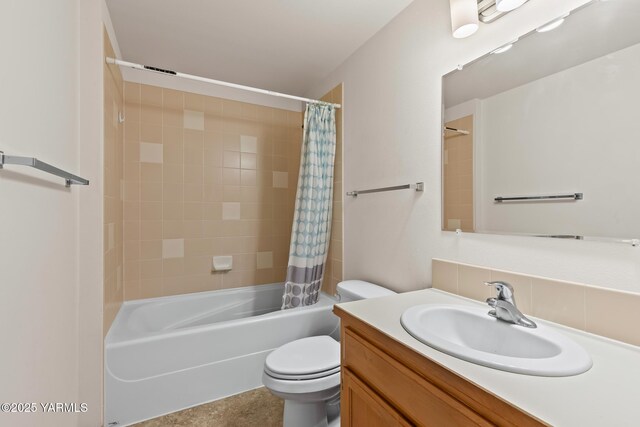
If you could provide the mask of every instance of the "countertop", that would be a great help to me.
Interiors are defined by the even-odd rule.
[[[339,304],[341,309],[366,323],[398,342],[528,413],[553,426],[608,426],[640,426],[640,348],[532,317],[535,321],[549,326],[571,338],[585,348],[592,358],[594,367],[580,375],[568,377],[542,377],[511,373],[482,366],[455,358],[425,345],[407,333],[400,323],[401,314],[408,308],[420,304],[452,304],[475,307],[489,307],[484,304],[434,289],[427,289],[395,295]]]

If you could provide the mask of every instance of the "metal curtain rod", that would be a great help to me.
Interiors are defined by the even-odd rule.
[[[565,199],[574,200],[583,200],[583,193],[574,193],[570,194],[550,195],[530,196],[526,196],[504,197],[501,196],[493,198],[496,203],[500,203],[506,201],[516,201],[539,200],[561,200]]]
[[[345,193],[348,196],[356,197],[361,194],[375,193],[382,192],[399,190],[406,189],[415,189],[416,192],[420,192],[424,191],[424,182],[419,182],[415,184],[408,184],[397,186],[379,188],[366,190],[356,190]]]
[[[26,166],[32,167],[65,179],[66,187],[70,187],[72,184],[81,185],[89,185],[89,181],[65,171],[32,157],[12,156],[5,155],[1,150],[0,153],[0,169],[3,169],[3,166],[8,164]]]
[[[114,64],[139,70],[153,72],[203,82],[258,93],[278,97],[296,100],[315,104],[330,105],[336,108],[341,108],[341,104],[336,104],[318,100],[296,96],[248,86],[202,77],[174,71],[130,62],[108,57],[105,60],[109,64]]]

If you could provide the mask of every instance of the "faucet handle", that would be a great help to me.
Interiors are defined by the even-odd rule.
[[[502,281],[493,281],[491,282],[484,282],[485,285],[495,287],[497,291],[497,300],[504,300],[509,302],[515,305],[514,289],[509,283]]]

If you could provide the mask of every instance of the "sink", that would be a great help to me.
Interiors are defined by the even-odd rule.
[[[411,307],[402,314],[401,323],[405,330],[415,338],[431,347],[455,357],[484,366],[505,371],[530,375],[556,377],[578,375],[590,369],[592,365],[591,357],[583,348],[571,339],[549,327],[539,323],[537,328],[526,328],[497,319],[488,315],[488,309],[449,305],[426,304]]]

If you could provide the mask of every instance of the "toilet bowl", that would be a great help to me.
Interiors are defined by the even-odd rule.
[[[340,343],[328,335],[300,339],[288,343],[275,350],[267,356],[263,376],[263,384],[275,395],[285,400],[283,427],[339,427],[340,357]],[[395,294],[394,292],[374,284],[357,280],[350,280],[339,283],[337,287],[340,302],[352,301]]]

